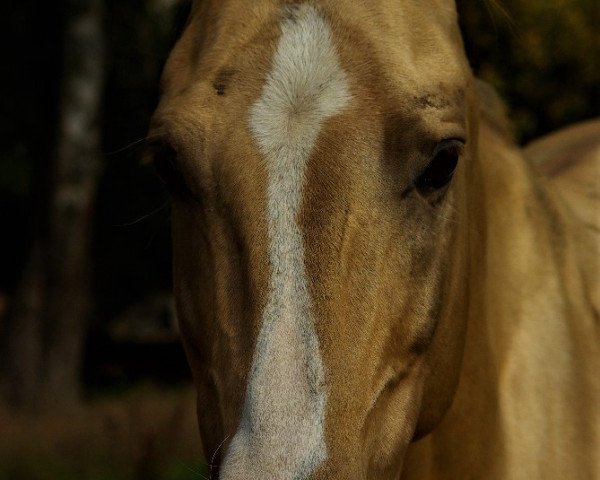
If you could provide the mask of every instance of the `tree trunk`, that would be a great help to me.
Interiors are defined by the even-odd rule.
[[[79,400],[82,356],[89,315],[90,299],[89,277],[91,232],[95,198],[101,167],[99,113],[103,87],[104,53],[104,31],[102,21],[103,0],[70,0],[67,4],[63,73],[56,145],[57,149],[53,162],[46,204],[28,266],[25,271],[4,337],[2,384],[0,392],[14,406],[26,409],[52,409],[69,407]]]

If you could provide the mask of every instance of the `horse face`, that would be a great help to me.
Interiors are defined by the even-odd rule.
[[[466,187],[473,122],[469,121],[469,73],[457,29],[453,2],[334,2],[321,5],[205,1],[196,4],[187,28],[171,56],[163,76],[163,96],[153,120],[151,135],[154,161],[173,196],[174,282],[183,339],[198,393],[198,414],[206,458],[220,464],[220,479],[266,478],[287,479],[397,478],[409,443],[435,426],[451,402],[459,368],[464,333],[466,237]]]

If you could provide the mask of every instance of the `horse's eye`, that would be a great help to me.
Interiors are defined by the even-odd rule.
[[[174,196],[183,196],[188,190],[184,177],[177,164],[177,153],[171,145],[161,142],[154,142],[148,145],[148,154],[157,174],[161,178],[170,194]]]
[[[436,148],[432,159],[424,170],[420,173],[415,182],[416,188],[422,193],[427,193],[439,190],[448,185],[451,180],[459,159],[464,143],[462,140],[455,139],[441,141]]]

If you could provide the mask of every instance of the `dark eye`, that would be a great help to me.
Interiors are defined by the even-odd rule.
[[[448,185],[451,180],[459,159],[464,143],[462,140],[455,139],[441,141],[436,148],[432,159],[425,169],[420,173],[415,182],[415,186],[420,192],[425,194],[439,190]]]
[[[157,173],[165,185],[170,194],[174,196],[183,196],[188,190],[183,175],[177,164],[177,153],[171,145],[161,142],[154,142],[148,145],[148,154]]]

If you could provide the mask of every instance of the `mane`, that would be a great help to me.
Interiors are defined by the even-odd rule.
[[[509,119],[506,105],[497,92],[490,84],[480,79],[476,79],[476,86],[479,102],[479,112],[481,121],[502,137],[509,142],[514,142],[514,134],[512,125]]]

